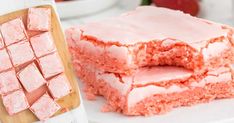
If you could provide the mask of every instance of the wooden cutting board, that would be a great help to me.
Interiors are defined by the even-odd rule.
[[[80,104],[80,100],[79,95],[78,86],[75,75],[74,75],[72,66],[71,64],[70,55],[68,51],[67,46],[65,42],[65,37],[63,32],[58,18],[54,9],[51,5],[46,5],[44,6],[36,6],[39,7],[50,8],[52,13],[51,14],[51,27],[52,27],[51,31],[54,41],[55,44],[57,48],[58,53],[60,56],[62,60],[63,64],[65,68],[65,73],[69,80],[72,87],[72,93],[58,100],[57,99],[57,103],[63,108],[61,110],[57,112],[54,116],[56,116],[63,113],[73,109],[79,106]],[[38,120],[30,110],[26,110],[12,116],[9,116],[4,107],[2,101],[1,97],[0,99],[0,122],[5,123],[31,123]],[[16,18],[21,16],[23,20],[26,27],[26,21],[28,9],[24,9],[1,16],[0,17],[0,24]],[[37,34],[37,32],[28,32],[30,37]],[[40,92],[36,92],[42,94],[43,92],[44,91]]]

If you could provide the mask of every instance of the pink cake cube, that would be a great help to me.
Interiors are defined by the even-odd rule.
[[[6,70],[10,68],[12,68],[12,64],[11,63],[10,58],[6,50],[7,49],[4,49],[0,50],[0,62],[1,60],[0,67],[0,72]]]
[[[16,91],[15,91],[6,95],[3,95],[2,97],[3,103],[6,109],[10,116],[11,115],[12,115],[24,110],[30,107],[29,106],[29,105],[25,95],[23,91],[22,90],[18,90]]]
[[[51,24],[51,10],[48,8],[30,8],[28,11],[28,15],[27,26],[28,30],[41,31],[46,31],[50,30]]]
[[[49,118],[61,108],[47,93],[45,94],[36,101],[30,108],[31,111],[37,116],[39,120],[45,120]]]
[[[92,100],[95,99],[95,95],[102,95],[107,101],[108,105],[102,108],[102,111],[114,111],[123,113],[123,114],[132,116],[135,115],[142,115],[147,116],[157,114],[162,114],[167,112],[177,107],[186,106],[190,106],[198,103],[202,103],[211,101],[215,99],[226,98],[233,98],[234,93],[233,84],[233,70],[229,66],[217,68],[204,74],[198,75],[196,76],[194,72],[190,70],[186,69],[182,67],[172,66],[162,66],[144,67],[137,70],[137,72],[131,75],[125,75],[117,73],[107,72],[96,68],[89,64],[80,62],[79,67],[76,68],[79,79],[83,81],[85,86],[84,88],[86,93],[87,98]]]
[[[34,54],[29,42],[25,40],[26,41],[22,41],[18,43],[14,44],[10,46],[8,46],[8,50],[14,66],[19,66],[17,65],[23,64],[27,62],[32,61],[34,58]]]
[[[0,48],[1,50],[4,46],[4,43],[1,33],[0,34]]]
[[[48,86],[49,90],[51,93],[54,99],[58,99],[69,94],[71,91],[71,87],[69,82],[65,74],[61,74],[53,78],[48,82]]]
[[[46,55],[50,53],[51,53],[56,50],[51,34],[52,33],[46,32],[44,33],[43,33],[39,35],[37,35],[33,37],[31,37],[30,41],[33,49],[35,53],[36,56],[39,57]]]
[[[21,88],[20,84],[16,76],[16,74],[14,70],[12,68],[12,70],[5,72],[0,73],[0,94],[6,94],[13,91],[17,90]]]
[[[2,35],[6,45],[7,46],[12,44],[26,39],[27,37],[27,36],[24,25],[21,18],[17,18],[13,20],[12,20],[1,25],[1,29]]]
[[[217,67],[234,62],[234,49],[232,45],[234,36],[233,29],[224,25],[202,19],[196,18],[184,13],[164,8],[148,6],[140,7],[135,10],[114,18],[106,19],[102,21],[94,22],[70,28],[66,32],[67,41],[71,52],[75,59],[79,59],[80,61],[89,63],[108,72],[121,73],[130,75],[140,68],[146,66],[169,65],[179,66],[194,70],[195,71],[202,72],[207,70],[211,67]]]
[[[17,73],[17,76],[20,81],[25,89],[26,89],[27,92],[31,92],[37,89],[42,86],[42,85],[46,83],[46,80],[45,80],[35,64],[33,63],[27,66],[23,69]]]
[[[52,54],[51,54],[43,57],[39,59],[39,63],[42,73],[46,79],[47,78],[48,78],[63,72],[64,70],[64,68],[60,58],[58,54],[56,53]]]

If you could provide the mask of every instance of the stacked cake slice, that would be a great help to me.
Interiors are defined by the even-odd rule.
[[[168,111],[173,108],[181,106],[188,106],[199,103],[207,102],[211,100],[223,98],[229,98],[234,96],[233,73],[231,65],[234,60],[233,38],[233,31],[231,27],[196,18],[178,11],[171,10],[163,8],[149,7],[140,7],[135,10],[114,18],[108,19],[98,22],[89,23],[81,26],[71,28],[66,31],[67,39],[73,58],[73,62],[78,76],[84,82],[86,86],[85,90],[89,99],[94,99],[96,95],[101,95],[105,97],[108,103],[103,107],[103,111],[116,111],[128,115],[150,115],[163,113]]]

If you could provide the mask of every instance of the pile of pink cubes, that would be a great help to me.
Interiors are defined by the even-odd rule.
[[[43,120],[47,119],[56,113],[61,108],[56,102],[56,100],[65,96],[69,94],[72,90],[69,82],[64,72],[64,68],[60,58],[56,50],[51,32],[52,29],[51,24],[51,10],[48,8],[30,8],[28,11],[27,22],[25,25],[21,17],[16,18],[0,25],[0,32],[1,30],[0,39],[0,94],[2,98],[3,103],[9,115],[13,115],[29,108],[38,118],[39,120]],[[48,90],[46,93],[30,105],[25,93],[29,93],[34,94],[32,92],[38,89],[46,84]],[[28,35],[32,32],[37,32],[37,35]]]

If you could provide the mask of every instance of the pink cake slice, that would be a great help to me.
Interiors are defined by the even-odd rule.
[[[36,56],[39,57],[46,55],[55,51],[56,49],[50,32],[46,32],[32,37],[30,39],[31,44]]]
[[[48,8],[30,8],[28,11],[27,28],[28,30],[39,31],[46,31],[50,30],[51,26],[51,10]]]
[[[42,85],[46,83],[46,80],[45,80],[35,64],[33,63],[31,64],[30,64],[24,68],[20,70],[17,74],[18,79],[19,79],[23,86],[25,88],[27,92],[31,92],[37,89],[42,86]]]
[[[25,63],[33,60],[34,58],[34,54],[29,42],[26,40],[24,41],[22,41],[18,43],[11,45],[7,47],[10,57],[14,66],[18,66]]]
[[[42,121],[47,119],[51,117],[54,114],[60,109],[60,106],[47,94],[45,94],[37,100],[30,108],[31,111],[37,116],[39,120],[43,120]]]
[[[0,34],[0,49],[4,48],[4,43],[1,33]]]
[[[40,58],[39,61],[39,65],[43,75],[46,79],[56,75],[63,72],[64,70],[64,68],[61,60],[58,54],[57,53],[53,53],[53,54],[48,55]]]
[[[6,109],[9,114],[9,115],[13,115],[20,112],[21,111],[25,110],[30,107],[29,106],[29,105],[24,93],[22,90],[19,90],[15,91],[6,95],[3,95],[2,97],[3,103]]]
[[[199,103],[203,103],[208,102],[215,99],[225,98],[229,98],[234,96],[233,80],[232,69],[229,67],[221,67],[210,71],[204,74],[199,75],[195,75],[192,71],[184,68],[172,66],[158,66],[149,68],[147,67],[138,69],[137,72],[132,75],[123,75],[115,73],[107,72],[100,70],[96,69],[92,66],[86,64],[79,61],[74,62],[78,77],[84,82],[85,86],[85,91],[87,94],[87,98],[91,100],[95,99],[95,95],[99,95],[104,96],[107,101],[107,105],[104,106],[102,110],[105,111],[113,111],[120,112],[126,115],[148,115],[161,114],[169,111],[173,108],[184,106],[188,106],[193,105]]]
[[[12,68],[12,64],[10,60],[10,58],[6,50],[7,49],[0,49],[0,72],[1,72],[8,69]]]
[[[0,95],[2,94],[6,94],[13,91],[17,90],[21,88],[20,84],[16,76],[16,74],[14,70],[14,69],[0,73]]]
[[[164,8],[153,7],[147,6],[149,7],[140,7],[133,11],[129,12],[117,17],[97,22],[87,23],[87,24],[71,28],[66,31],[66,35],[72,56],[83,61],[91,64],[106,71],[118,73],[123,73],[127,74],[131,73],[139,67],[157,65],[169,65],[182,66],[189,69],[196,70],[207,69],[211,67],[216,67],[230,63],[234,60],[233,53],[233,30],[226,26],[190,16],[179,11],[176,11]]]
[[[21,18],[16,18],[16,19],[6,22],[3,24],[2,24],[0,28],[2,33],[3,38],[5,42],[6,46],[10,45],[23,40],[27,39],[27,36],[24,25]]]
[[[69,94],[70,92],[71,94],[71,86],[65,74],[63,74],[65,73],[61,74],[55,77],[50,80],[49,80],[48,84],[48,88],[50,92],[54,99],[58,99],[63,97]]]

